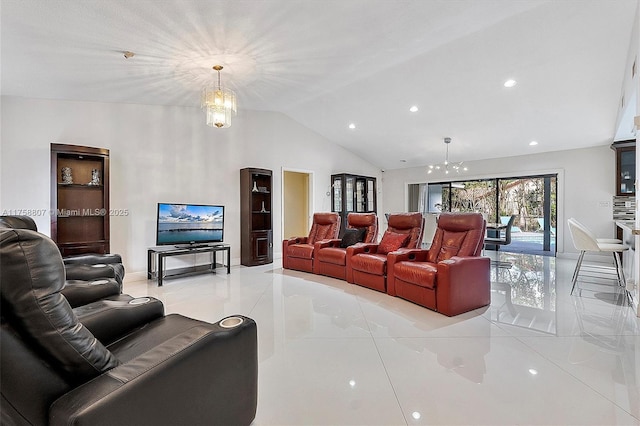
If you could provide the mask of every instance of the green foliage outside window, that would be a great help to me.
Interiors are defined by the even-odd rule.
[[[442,211],[461,212],[478,212],[483,213],[489,222],[506,222],[510,216],[515,214],[517,217],[514,225],[523,231],[532,232],[542,232],[544,225],[544,177],[524,177],[511,179],[492,179],[456,182],[450,184],[435,184],[442,187],[442,201],[435,206]],[[551,178],[550,206],[551,230],[555,229],[557,208],[556,177]]]

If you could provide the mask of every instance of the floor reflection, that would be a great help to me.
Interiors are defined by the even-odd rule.
[[[576,261],[572,259],[486,251],[486,255],[499,262],[491,265],[492,305],[450,318],[402,299],[328,277],[283,269],[279,263],[254,267],[233,266],[231,274],[211,274],[167,281],[162,288],[152,281],[125,282],[125,292],[137,296],[153,295],[163,300],[167,310],[211,322],[230,314],[244,314],[258,323],[259,397],[256,425],[315,424],[331,425],[496,424],[595,425],[640,424],[640,320],[629,306],[616,300],[613,287],[587,286],[570,296],[571,277]]]
[[[640,342],[636,337],[639,332],[638,322],[631,310],[622,303],[615,305],[596,304],[587,299],[576,296],[573,300],[581,339],[575,339],[569,350],[567,361],[574,368],[585,371],[589,374],[606,371],[610,376],[611,383],[616,383],[615,390],[609,388],[599,389],[603,394],[614,393],[617,400],[623,407],[636,415],[640,414],[640,395],[638,361],[640,357],[639,346]],[[593,387],[601,387],[598,383]]]
[[[555,258],[546,256],[521,255],[509,253],[498,253],[496,261],[492,263],[491,277],[492,287],[492,311],[491,320],[496,323],[513,325],[555,335],[557,331],[556,304],[556,277]]]
[[[449,338],[428,339],[410,338],[396,338],[396,342],[419,354],[429,353],[434,354],[439,365],[443,367],[446,371],[452,372],[472,383],[479,384],[483,382],[487,371],[486,361],[485,356],[491,352],[491,340],[484,338],[471,338],[467,339]],[[489,332],[490,323],[485,321],[487,335]]]

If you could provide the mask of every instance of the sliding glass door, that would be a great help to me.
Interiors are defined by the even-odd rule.
[[[556,212],[557,179],[555,175],[545,175],[546,176],[512,178],[508,179],[498,179],[498,188],[497,207],[498,215],[494,218],[496,222],[506,223],[512,214],[517,216],[512,228],[512,243],[508,250],[513,251],[534,253],[539,252],[555,252]]]
[[[516,216],[511,232],[511,244],[500,249],[506,251],[554,255],[556,250],[556,225],[557,175],[548,175],[502,178],[449,182],[409,184],[409,211],[420,211],[424,213],[453,212],[481,212],[488,222],[502,223],[506,225],[512,215]]]

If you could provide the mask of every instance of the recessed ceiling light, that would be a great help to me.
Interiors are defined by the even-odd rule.
[[[515,80],[511,79],[510,79],[506,81],[505,80],[504,86],[508,88],[510,88],[515,86],[517,82]]]
[[[531,375],[537,375],[538,373],[538,371],[537,370],[532,368],[533,369],[530,369],[528,370]]]
[[[350,128],[348,129],[355,129],[356,127],[357,126],[353,123],[350,123],[348,127]]]
[[[538,142],[536,141],[532,141],[528,144],[531,146],[539,145],[538,144]]]
[[[409,110],[411,112],[416,112],[420,109],[418,107],[414,105],[415,106],[411,106]]]

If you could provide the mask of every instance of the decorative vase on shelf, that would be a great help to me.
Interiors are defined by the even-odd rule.
[[[73,182],[72,171],[70,167],[64,167],[61,169],[61,173],[62,183],[65,184],[73,184]]]
[[[264,201],[262,203],[261,211],[262,213],[266,213],[267,211],[266,212]]]
[[[92,180],[87,184],[91,186],[96,186],[100,185],[100,177],[99,170],[97,169],[92,169]]]
[[[253,182],[253,187],[252,192],[258,192],[258,189],[256,181]]]

